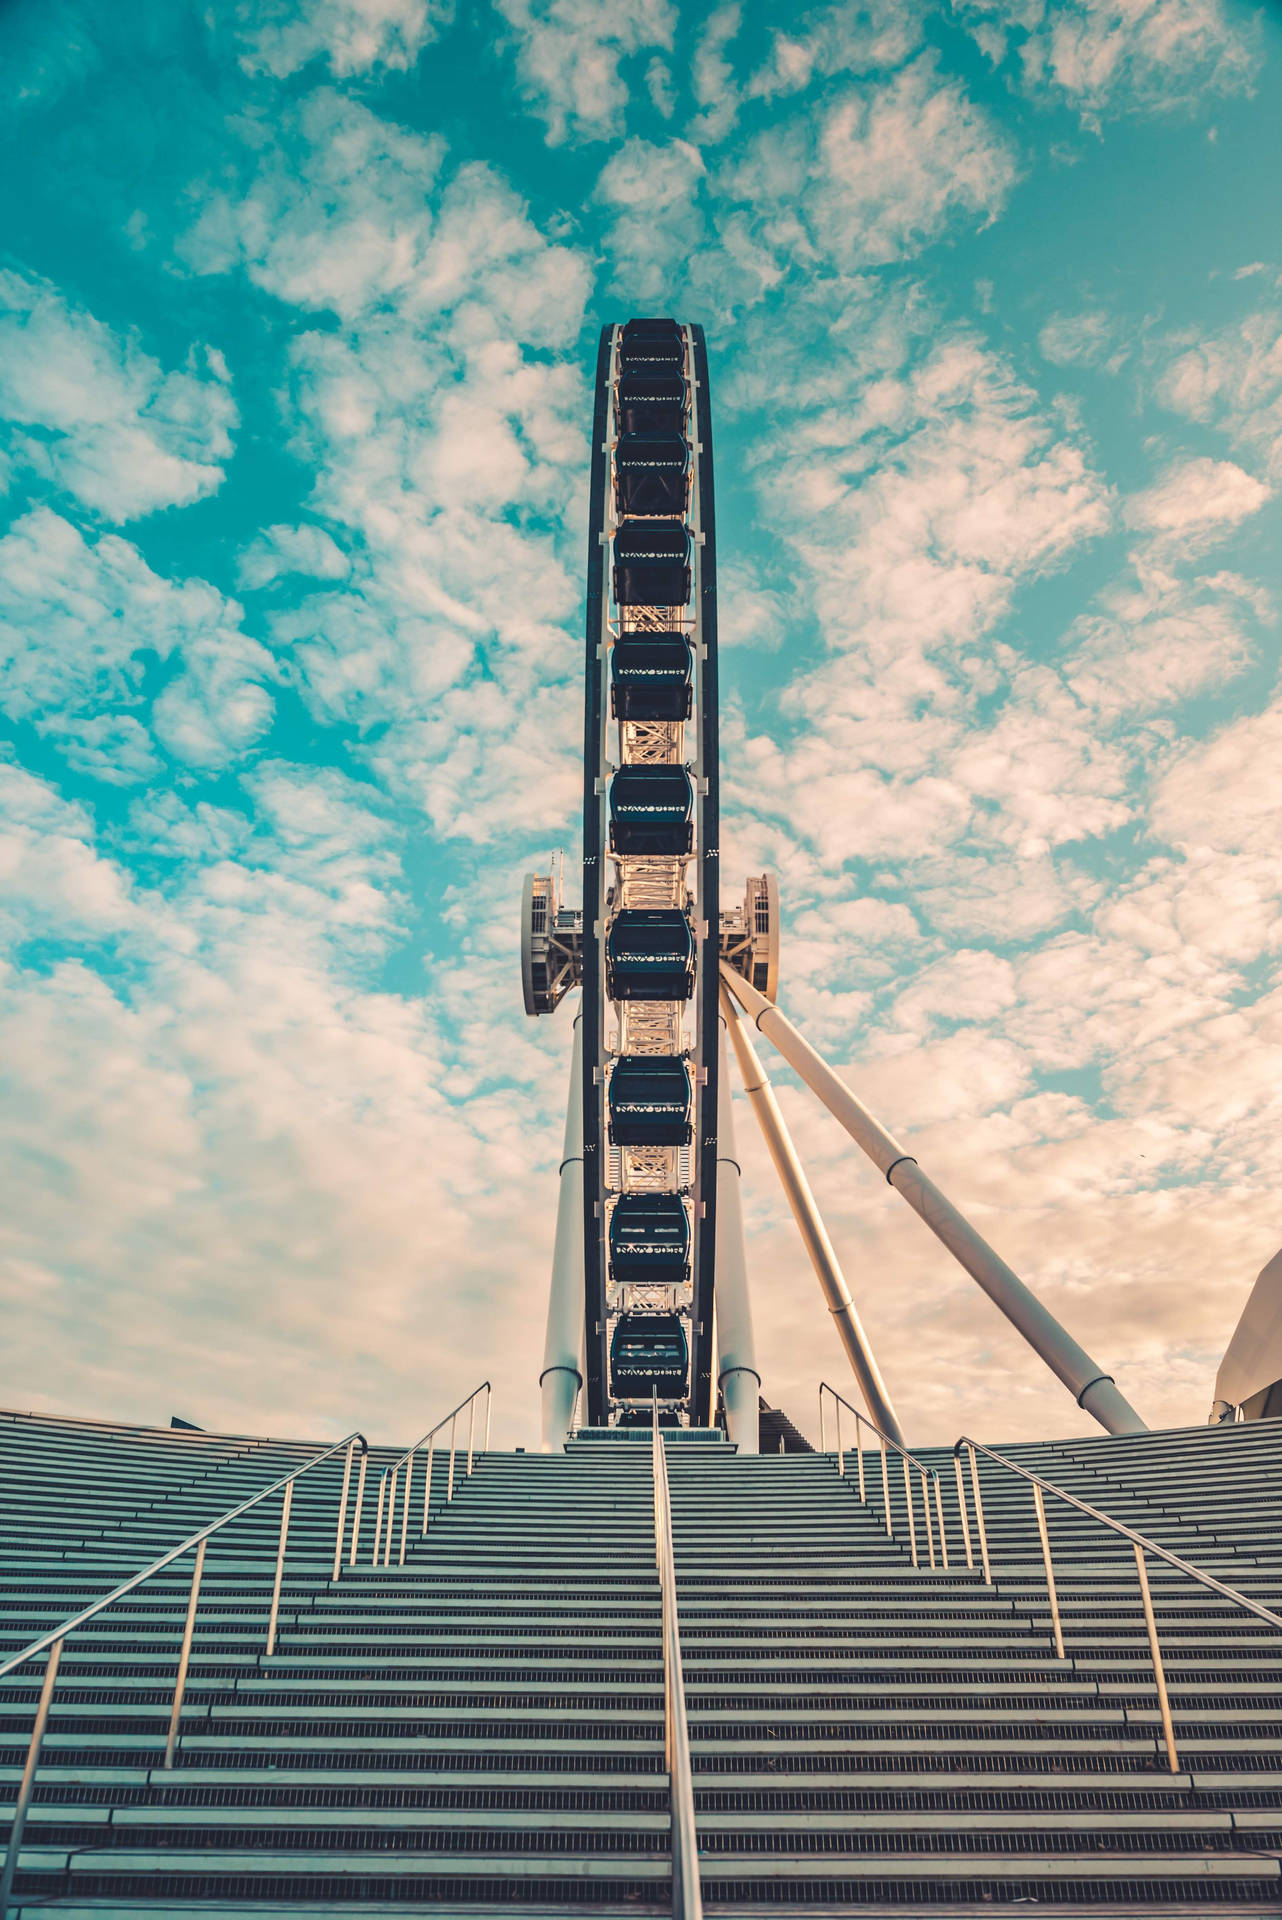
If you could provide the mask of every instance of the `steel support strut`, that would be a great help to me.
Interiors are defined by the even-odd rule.
[[[741,1169],[737,1158],[729,1077],[725,1055],[724,1014],[718,1023],[720,1035],[719,1116],[716,1174],[718,1209],[718,1268],[715,1293],[715,1321],[717,1356],[717,1382],[725,1406],[727,1438],[744,1454],[759,1453],[759,1412],[761,1379],[757,1366],[747,1273],[741,1192]]]
[[[722,1001],[726,1022],[745,1087],[844,1348],[874,1424],[902,1446],[904,1442],[891,1399],[870,1346],[833,1247],[775,1097],[736,1007],[723,986]]]
[[[1115,1385],[929,1178],[901,1145],[869,1112],[784,1015],[742,977],[722,965],[723,983],[773,1044],[879,1169],[1072,1393],[1078,1404],[1112,1434],[1130,1434],[1149,1430]]]
[[[568,1437],[583,1377],[579,1363],[583,1338],[584,1294],[583,1142],[582,1058],[583,1046],[583,1015],[581,1005],[575,1015],[569,1092],[563,1149],[543,1367],[540,1377],[543,1452],[560,1452]]]

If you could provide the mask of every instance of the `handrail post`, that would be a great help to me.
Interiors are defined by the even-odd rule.
[[[400,1481],[400,1462],[391,1471],[388,1489],[386,1520],[386,1530],[383,1541],[382,1564],[390,1567],[392,1540]]]
[[[388,1478],[388,1472],[385,1468],[379,1480],[376,1522],[373,1551],[371,1565],[378,1566],[380,1557],[385,1502]]]
[[[422,1534],[426,1535],[430,1525],[430,1504],[431,1500],[435,1435],[429,1436],[426,1477],[424,1491]]]
[[[866,1504],[865,1463],[864,1465],[862,1438],[862,1422],[857,1414],[856,1437],[856,1447],[858,1466],[859,1495],[861,1503]]]
[[[1139,1544],[1134,1542],[1134,1553],[1149,1642],[1155,1682],[1165,1741],[1169,1770],[1173,1773],[1179,1772],[1179,1766],[1173,1722],[1167,1689],[1144,1553]]]
[[[1048,1597],[1057,1656],[1061,1660],[1066,1659],[1049,1538],[1041,1487],[1034,1481],[1033,1492],[1035,1509],[1046,1574]]]
[[[841,1403],[839,1398],[836,1402],[836,1429],[839,1475],[844,1478],[844,1452],[841,1427]]]
[[[203,1573],[207,1541],[202,1539],[197,1547],[175,1685],[165,1751],[164,1767],[173,1768],[192,1647],[199,1595]]]
[[[881,1473],[883,1493],[885,1528],[887,1537],[893,1537],[893,1531],[890,1506],[889,1483],[886,1445],[884,1436],[879,1434],[881,1457]]]
[[[357,1559],[361,1518],[368,1461],[368,1450],[361,1457],[353,1521],[352,1538],[349,1560],[349,1566],[355,1566]]]
[[[936,1567],[936,1559],[930,1501],[930,1488],[926,1470],[923,1466],[921,1470],[921,1479],[929,1561],[932,1572]]]
[[[447,1504],[452,1503],[455,1477],[455,1464],[457,1409],[451,1419],[450,1457],[447,1493]]]
[[[913,1494],[907,1460],[902,1454],[901,1458],[910,1542],[911,1561],[915,1569],[919,1567]]]
[[[292,1478],[286,1484],[283,1497],[280,1533],[265,1654],[270,1657],[274,1653],[277,1634],[277,1626],[294,1482]]]
[[[0,1875],[0,1920],[6,1920],[27,1817],[49,1715],[63,1643],[63,1638],[53,1642],[49,1650],[42,1686],[14,1811],[3,1871]]]
[[[959,1454],[954,1450],[954,1464],[959,1511],[962,1527],[967,1569],[973,1571],[974,1564],[968,1510]]]
[[[970,1470],[985,1585],[992,1586],[992,1580],[985,1523],[977,1467],[977,1460],[974,1446],[968,1442]]]
[[[493,1390],[491,1385],[488,1381],[485,1388],[486,1396],[486,1409],[484,1438],[482,1448],[483,1454],[488,1453],[490,1446],[492,1399]]]
[[[337,1524],[331,1581],[337,1582],[340,1574],[345,1533],[347,1506],[350,1483],[352,1459],[355,1443],[354,1439],[349,1442],[346,1450]]]
[[[943,1570],[949,1570],[949,1563],[940,1478],[937,1472],[933,1476],[934,1494],[940,1541]]]
[[[473,1469],[473,1452],[474,1430],[476,1403],[476,1395],[473,1396],[469,1403],[468,1443],[466,1477],[471,1477]]]
[[[402,1506],[399,1557],[399,1564],[403,1566],[405,1561],[408,1521],[411,1501],[414,1460],[415,1456],[412,1450],[406,1462],[406,1479],[404,1496]]]
[[[818,1406],[820,1437],[820,1454],[826,1454],[825,1404],[824,1397],[825,1383],[821,1382],[819,1387],[818,1400]]]

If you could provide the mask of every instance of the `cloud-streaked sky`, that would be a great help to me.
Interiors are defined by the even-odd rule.
[[[521,873],[576,845],[589,368],[600,323],[651,310],[703,321],[711,344],[722,575],[724,875],[776,868],[786,915],[780,1000],[1157,1425],[1205,1418],[1216,1365],[1255,1273],[1282,1243],[1282,695],[1277,684],[1282,443],[1282,15],[1221,0],[1003,0],[707,9],[649,0],[261,0],[208,9],[187,0],[10,0],[1,10],[3,253],[0,257],[0,957],[3,1402],[110,1416],[409,1439],[486,1372],[498,1382],[497,1437],[533,1438],[570,1018],[524,1019],[516,954]],[[779,1090],[910,1438],[1080,1432],[1090,1423],[782,1069]],[[846,1369],[746,1110],[750,1253],[767,1394],[811,1426],[814,1383]]]

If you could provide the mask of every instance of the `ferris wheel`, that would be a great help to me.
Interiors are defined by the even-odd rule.
[[[707,1428],[718,1408],[739,1447],[757,1450],[759,1398],[727,1071],[727,1035],[837,1332],[876,1428],[900,1439],[894,1407],[743,1015],[764,1034],[1086,1410],[1111,1432],[1142,1431],[1143,1423],[1114,1384],[775,1006],[779,967],[779,896],[773,875],[752,876],[727,906],[720,867],[716,538],[710,393],[703,328],[653,316],[603,328],[595,368],[586,594],[582,906],[565,900],[563,861],[525,879],[520,955],[526,1012],[545,1015],[579,987],[542,1383],[544,1447],[561,1445],[581,1402],[588,1430],[652,1424]]]
[[[560,871],[527,877],[523,916],[523,982],[527,1012],[546,1013],[576,984],[582,987],[579,1042],[582,1131],[584,1346],[587,1421],[594,1426],[648,1418],[654,1392],[671,1423],[708,1424],[712,1395],[720,1077],[719,964],[723,952],[772,998],[777,974],[778,904],[773,877],[756,876],[728,914],[722,912],[720,875],[716,552],[710,395],[703,329],[668,318],[638,318],[602,330],[596,366],[587,576],[582,910],[566,908]]]

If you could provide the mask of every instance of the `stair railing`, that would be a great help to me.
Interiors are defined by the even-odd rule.
[[[819,1388],[820,1452],[826,1454],[825,1393],[833,1398],[836,1420],[836,1448],[839,1474],[845,1478],[842,1408],[854,1417],[859,1494],[860,1501],[867,1505],[864,1452],[861,1429],[866,1427],[878,1441],[886,1536],[894,1538],[890,1498],[888,1447],[900,1456],[904,1487],[911,1559],[915,1569],[919,1566],[913,1475],[918,1477],[923,1511],[930,1569],[936,1569],[935,1526],[937,1522],[942,1567],[947,1571],[949,1563],[939,1474],[880,1429],[827,1382],[821,1381]],[[934,1508],[934,1522],[932,1518],[932,1493]]]
[[[665,1447],[658,1417],[657,1392],[652,1399],[652,1453],[656,1562],[659,1574],[662,1606],[661,1625],[664,1666],[665,1706],[665,1763],[669,1778],[673,1913],[677,1920],[703,1920],[691,1759],[680,1642],[670,1496]]]
[[[978,1453],[1030,1484],[1046,1577],[1049,1606],[1057,1658],[1063,1661],[1066,1657],[1050,1542],[1045,1515],[1044,1496],[1050,1494],[1132,1544],[1169,1770],[1179,1772],[1178,1753],[1147,1567],[1147,1556],[1158,1558],[1216,1594],[1282,1631],[1282,1616],[1071,1493],[1024,1468],[990,1448],[965,1436],[956,1441],[953,1452],[967,1566],[973,1569],[972,1543],[960,1457],[962,1448],[967,1449],[984,1583],[994,1585],[976,1457]]]
[[[174,1767],[208,1540],[275,1493],[282,1493],[281,1518],[265,1652],[272,1656],[276,1644],[280,1599],[295,1481],[343,1451],[344,1467],[339,1501],[331,1578],[339,1579],[345,1541],[353,1455],[359,1446],[360,1465],[351,1536],[349,1565],[355,1565],[369,1448],[365,1436],[355,1431],[191,1535],[97,1601],[37,1639],[0,1664],[0,1679],[48,1649],[42,1685],[13,1817],[0,1884],[0,1920],[8,1915],[15,1872],[54,1694],[64,1640],[194,1548],[195,1556],[165,1747],[164,1768]]]
[[[446,1504],[452,1503],[456,1479],[457,1423],[465,1410],[468,1415],[465,1479],[473,1473],[477,1401],[485,1394],[485,1426],[480,1451],[483,1455],[489,1448],[492,1389],[487,1379],[383,1472],[378,1484],[377,1512],[372,1564],[388,1566],[391,1561],[397,1502],[401,1498],[399,1565],[405,1564],[415,1462],[422,1448],[428,1448],[419,1537],[427,1534],[430,1525],[433,1464],[437,1436],[449,1425],[449,1465]],[[404,1470],[403,1496],[399,1483]]]

